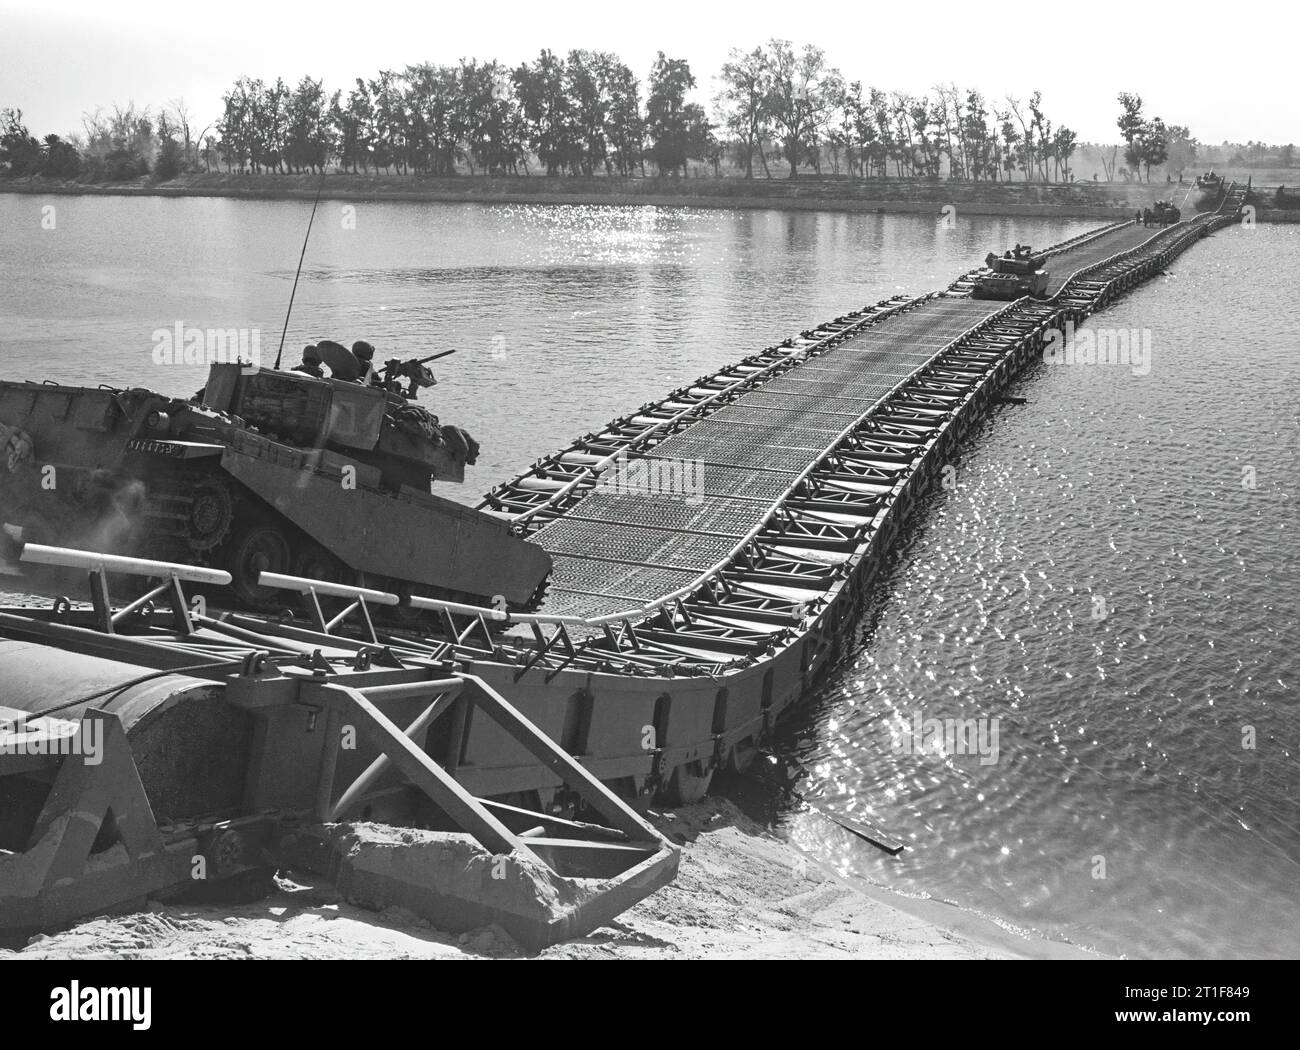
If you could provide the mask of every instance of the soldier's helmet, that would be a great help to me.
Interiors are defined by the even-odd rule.
[[[321,356],[315,345],[308,345],[303,349],[302,359],[304,363],[313,364],[321,364]]]
[[[372,361],[375,352],[373,346],[369,343],[365,341],[355,341],[352,347],[352,353],[360,360],[368,363]]]

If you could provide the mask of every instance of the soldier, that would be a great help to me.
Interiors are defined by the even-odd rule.
[[[1139,210],[1135,212],[1135,225],[1140,225],[1142,222],[1142,212]]]
[[[374,348],[371,344],[365,341],[355,341],[352,347],[352,352],[359,362],[361,374],[357,377],[356,382],[365,385],[379,385],[377,374],[373,368]]]
[[[290,370],[304,373],[316,378],[324,379],[325,375],[321,365],[321,357],[315,345],[308,345],[303,350],[301,363]]]
[[[1152,213],[1150,208],[1143,208],[1143,223],[1144,227],[1149,227],[1152,219]]]

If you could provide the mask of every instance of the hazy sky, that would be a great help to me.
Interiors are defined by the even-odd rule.
[[[119,101],[156,106],[183,95],[201,126],[220,115],[220,95],[239,74],[294,83],[303,73],[324,77],[328,90],[348,86],[354,77],[421,61],[452,62],[462,57],[497,58],[514,65],[545,47],[614,50],[644,79],[657,50],[690,60],[704,102],[715,92],[714,78],[731,47],[751,47],[774,36],[821,45],[844,75],[884,89],[922,92],[941,82],[980,88],[991,100],[1041,89],[1048,118],[1074,128],[1085,141],[1115,141],[1116,92],[1130,89],[1144,96],[1147,115],[1187,125],[1203,142],[1300,140],[1300,114],[1296,109],[1294,24],[1275,21],[1269,6],[1242,7],[1243,25],[1212,24],[1209,4],[1170,5],[1098,0],[1072,5],[1053,0],[927,0],[911,3],[672,0],[559,0],[403,3],[381,0],[293,4],[223,0],[213,4],[142,0],[0,0],[0,107],[20,107],[33,134],[78,130],[82,113]]]

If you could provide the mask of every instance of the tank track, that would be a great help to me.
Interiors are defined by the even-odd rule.
[[[149,539],[184,552],[191,561],[221,546],[228,538],[235,522],[237,496],[233,486],[203,471],[172,471],[152,478],[148,481],[143,516],[147,521]],[[226,511],[215,518],[204,509],[218,493],[225,493]]]

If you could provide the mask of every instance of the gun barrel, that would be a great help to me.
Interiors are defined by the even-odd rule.
[[[448,350],[419,359],[419,363],[424,364],[455,353],[457,349],[453,348],[453,349]]]

